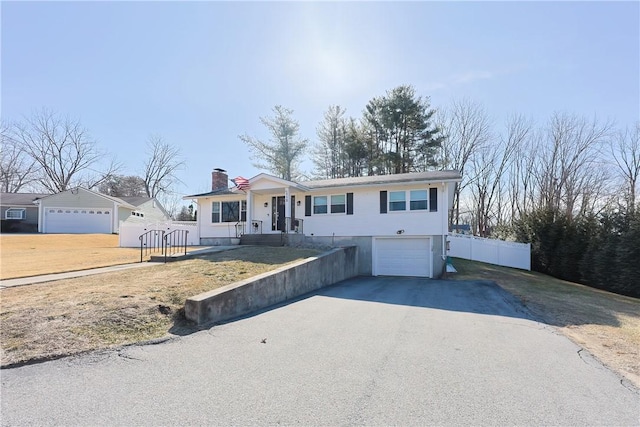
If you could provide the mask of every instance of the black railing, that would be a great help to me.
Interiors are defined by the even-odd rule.
[[[281,231],[285,232],[283,233],[288,233],[290,232],[303,234],[303,219],[294,218],[286,217],[285,220],[285,229]]]
[[[165,231],[161,230],[150,230],[139,236],[141,253],[140,251],[140,262],[143,262],[143,256],[149,254],[159,252],[164,252],[163,244],[163,240]]]
[[[244,233],[245,235],[245,223],[244,221],[240,221],[235,224],[235,236],[236,238],[240,238]]]
[[[188,230],[177,229],[172,231],[163,236],[164,248],[164,261],[166,264],[167,257],[184,251],[184,255],[188,254],[187,253],[187,242]]]

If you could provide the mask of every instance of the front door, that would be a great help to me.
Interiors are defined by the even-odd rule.
[[[277,197],[272,197],[272,231],[285,231],[285,225],[286,221],[285,214],[285,196],[279,196]]]
[[[286,231],[285,196],[279,196],[277,197],[272,197],[272,231]],[[295,196],[291,196],[291,213],[290,230],[294,231],[295,227]]]

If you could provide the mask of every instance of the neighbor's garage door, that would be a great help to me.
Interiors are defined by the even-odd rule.
[[[111,233],[112,210],[106,209],[90,209],[68,208],[47,208],[45,212],[45,233]]]
[[[432,277],[431,270],[431,247],[429,238],[408,238],[375,238],[374,242],[373,261],[373,271],[374,275],[408,276],[425,277]]]

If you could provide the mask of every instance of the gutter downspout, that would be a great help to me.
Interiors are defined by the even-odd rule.
[[[446,250],[446,238],[448,233],[448,199],[449,201],[448,192],[448,188],[445,182],[442,183],[443,189],[442,195],[444,199],[447,203],[443,203],[445,209],[443,209],[443,220],[442,251],[442,260],[446,262],[447,257]],[[445,267],[446,269],[446,264]]]

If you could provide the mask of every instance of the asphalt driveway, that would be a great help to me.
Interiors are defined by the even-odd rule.
[[[497,286],[486,282],[452,282],[405,278],[355,278],[283,306],[157,345],[138,346],[1,371],[1,425],[351,425],[637,425],[640,421],[640,394],[552,328],[530,319],[523,307]]]

